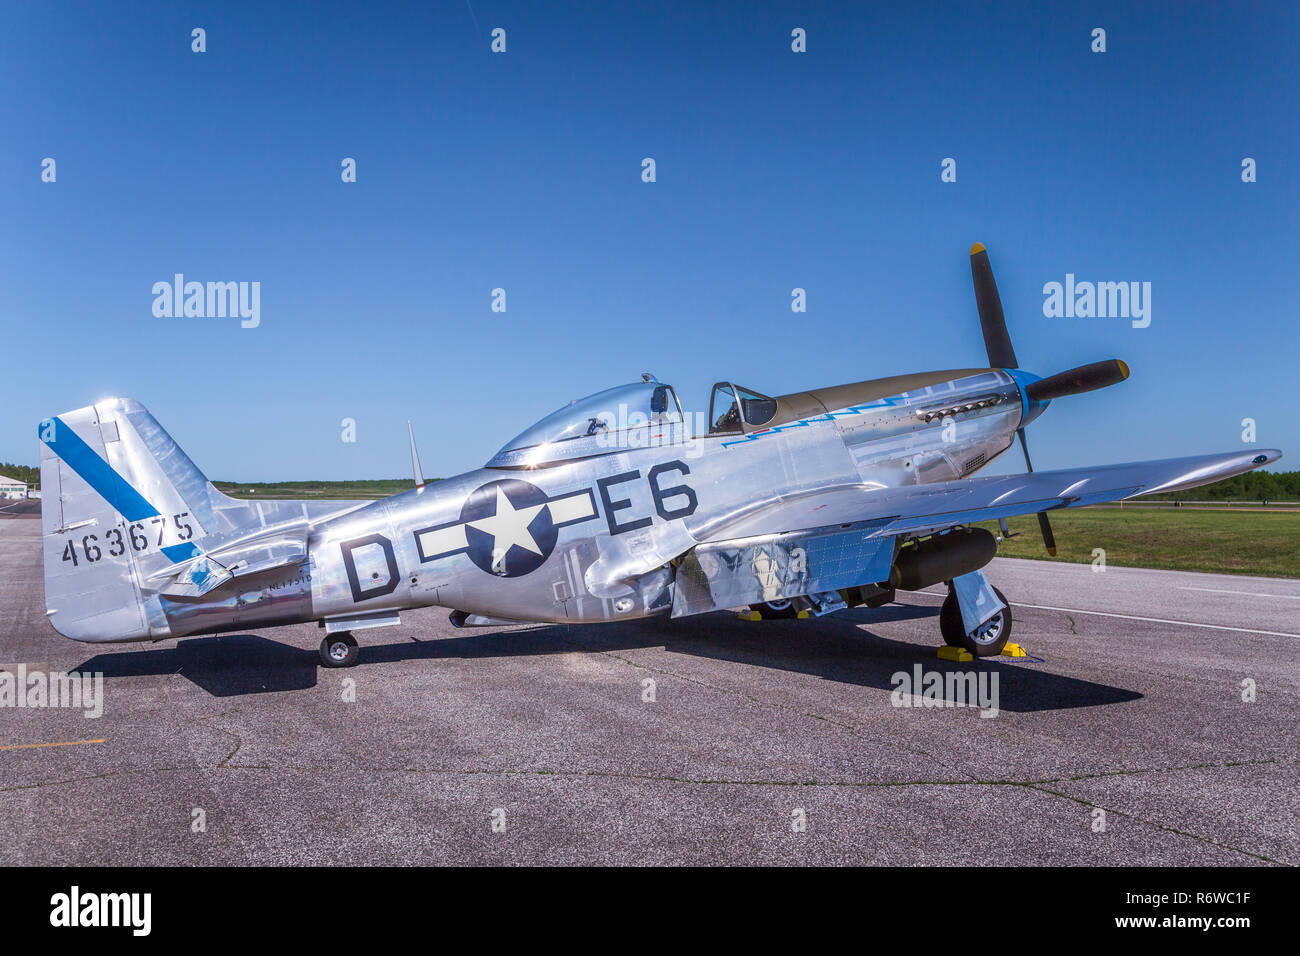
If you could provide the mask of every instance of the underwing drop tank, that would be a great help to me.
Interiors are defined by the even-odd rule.
[[[904,590],[920,590],[981,569],[989,563],[997,553],[997,538],[987,530],[976,528],[964,528],[906,545],[899,550],[891,575],[891,585]]]

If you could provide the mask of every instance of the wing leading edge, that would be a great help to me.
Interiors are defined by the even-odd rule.
[[[872,537],[925,534],[964,524],[1120,500],[1203,485],[1257,468],[1281,458],[1279,450],[1269,449],[1001,476],[979,477],[903,487],[882,487],[865,484],[841,485],[765,503],[762,507],[709,528],[705,540],[718,541],[828,527],[862,521],[873,521]]]

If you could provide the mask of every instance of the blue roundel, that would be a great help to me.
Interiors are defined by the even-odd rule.
[[[502,479],[485,484],[470,494],[462,507],[460,518],[465,527],[468,556],[475,565],[484,571],[505,577],[515,577],[530,573],[542,565],[554,550],[558,533],[550,512],[547,495],[533,484],[517,479]]]

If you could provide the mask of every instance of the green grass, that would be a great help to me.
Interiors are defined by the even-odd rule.
[[[1058,557],[1050,559],[1043,546],[1035,515],[1013,518],[1007,524],[1016,537],[1000,542],[999,556],[1084,563],[1093,562],[1093,548],[1104,548],[1107,565],[1300,578],[1300,513],[1284,513],[1113,508],[1083,508],[1049,513],[1058,546]],[[981,525],[998,534],[996,521]]]
[[[226,481],[214,481],[214,486],[231,497],[243,499],[380,499],[414,488],[414,479],[407,478],[369,480],[339,481],[230,482]]]

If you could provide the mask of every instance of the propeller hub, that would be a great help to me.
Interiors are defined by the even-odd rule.
[[[1022,418],[1018,427],[1022,428],[1037,419],[1050,404],[1051,399],[1043,400],[1030,398],[1028,392],[1031,385],[1042,380],[1042,377],[1020,369],[1004,369],[1014,380],[1020,392],[1022,407]]]

